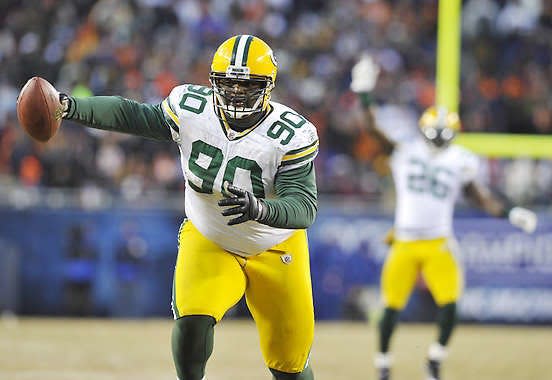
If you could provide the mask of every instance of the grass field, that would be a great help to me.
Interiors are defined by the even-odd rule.
[[[7,380],[166,380],[175,380],[170,349],[171,320],[25,319],[7,319],[0,322],[0,380]],[[549,350],[552,343],[552,328],[538,328],[472,326],[460,326],[454,338],[451,354],[444,370],[444,380],[513,380],[552,379],[552,361]],[[373,328],[366,324],[318,323],[311,359],[317,380],[366,380],[375,379],[372,361],[375,336]],[[217,326],[215,334],[215,349],[207,370],[208,380],[255,380],[270,379],[262,361],[255,327],[251,322],[228,320]],[[400,326],[394,339],[395,357],[394,380],[423,380],[422,364],[428,346],[435,334],[433,326],[405,324]]]

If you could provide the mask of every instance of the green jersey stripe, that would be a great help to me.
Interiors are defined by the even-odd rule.
[[[179,132],[179,128],[177,124],[169,117],[165,117],[165,120],[170,127],[176,132]]]
[[[285,156],[296,154],[308,149],[318,144],[318,140],[315,140],[314,142],[307,146],[297,149],[286,152]]]
[[[315,157],[318,152],[318,149],[307,155],[293,160],[283,161],[282,160],[281,166],[287,166],[295,164],[302,162],[307,162],[314,157]]]
[[[167,123],[170,127],[172,129],[176,132],[178,133],[179,131],[179,126],[178,117],[174,111],[170,103],[169,98],[167,98],[161,103],[161,107],[165,118],[164,118]]]

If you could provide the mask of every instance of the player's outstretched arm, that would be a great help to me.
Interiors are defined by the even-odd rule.
[[[60,93],[60,101],[63,105],[64,109],[63,118],[67,120],[71,120],[89,127],[106,130],[120,132],[163,141],[172,141],[170,129],[167,125],[160,105],[143,104],[135,101],[118,96],[96,96],[85,98],[76,98]]]
[[[498,217],[508,218],[511,224],[521,229],[527,233],[532,233],[535,231],[537,224],[537,217],[534,212],[525,208],[517,206],[513,206],[507,202],[501,200],[496,196],[485,186],[474,181],[472,181],[465,186],[464,189],[465,195],[480,208],[491,215]]]
[[[277,228],[300,229],[308,228],[314,221],[317,210],[317,192],[314,166],[312,161],[304,166],[278,174],[275,183],[275,190],[278,197],[273,199],[258,199],[252,193],[228,184],[225,189],[230,195],[217,203],[224,208],[221,213],[225,216],[233,216],[228,222],[229,225],[242,223],[251,220]]]
[[[363,117],[366,129],[373,137],[377,139],[383,150],[387,155],[391,155],[395,145],[381,130],[376,123],[372,107],[372,97],[371,93],[376,84],[380,69],[378,65],[370,55],[364,54],[358,62],[353,66],[351,74],[352,79],[350,87],[352,91],[356,93],[361,103],[363,110]]]

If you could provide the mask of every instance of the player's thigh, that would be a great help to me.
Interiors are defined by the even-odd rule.
[[[435,245],[426,252],[424,262],[422,268],[424,279],[437,304],[442,305],[457,301],[461,294],[463,285],[463,277],[461,268],[452,252],[444,240],[441,244]]]
[[[404,242],[396,241],[392,246],[383,266],[381,278],[381,288],[382,296],[385,306],[400,310],[405,307],[416,281],[418,270],[418,265],[414,251],[416,242]]]
[[[210,315],[219,321],[227,310],[239,301],[245,290],[246,282],[245,275],[236,257],[210,241],[199,232],[191,222],[187,221],[183,225],[179,234],[179,247],[173,283],[173,311],[176,318],[188,315]]]
[[[272,249],[252,258],[248,259],[245,269],[249,280],[246,292],[246,300],[259,332],[262,352],[267,366],[285,372],[300,372],[305,367],[313,340],[314,330],[314,315],[307,240],[305,230],[299,230],[283,243],[276,246]]]

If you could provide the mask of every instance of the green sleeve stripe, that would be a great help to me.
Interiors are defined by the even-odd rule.
[[[289,151],[286,154],[286,156],[296,154],[308,149],[318,144],[318,140],[315,141],[309,145],[301,148]]]
[[[167,102],[167,103],[171,111],[175,114],[176,114],[175,108],[173,106],[171,102],[169,97],[166,98]]]
[[[300,157],[296,159],[286,161],[282,161],[281,166],[287,166],[295,164],[302,162],[306,162],[315,157],[318,152],[318,148],[311,153],[307,155]]]
[[[167,121],[169,125],[174,131],[178,133],[179,131],[179,123],[177,114],[174,111],[170,103],[169,98],[166,98],[162,103],[162,108],[164,112],[165,118]]]
[[[179,128],[177,124],[169,117],[165,117],[165,119],[167,123],[175,132],[179,133]]]

